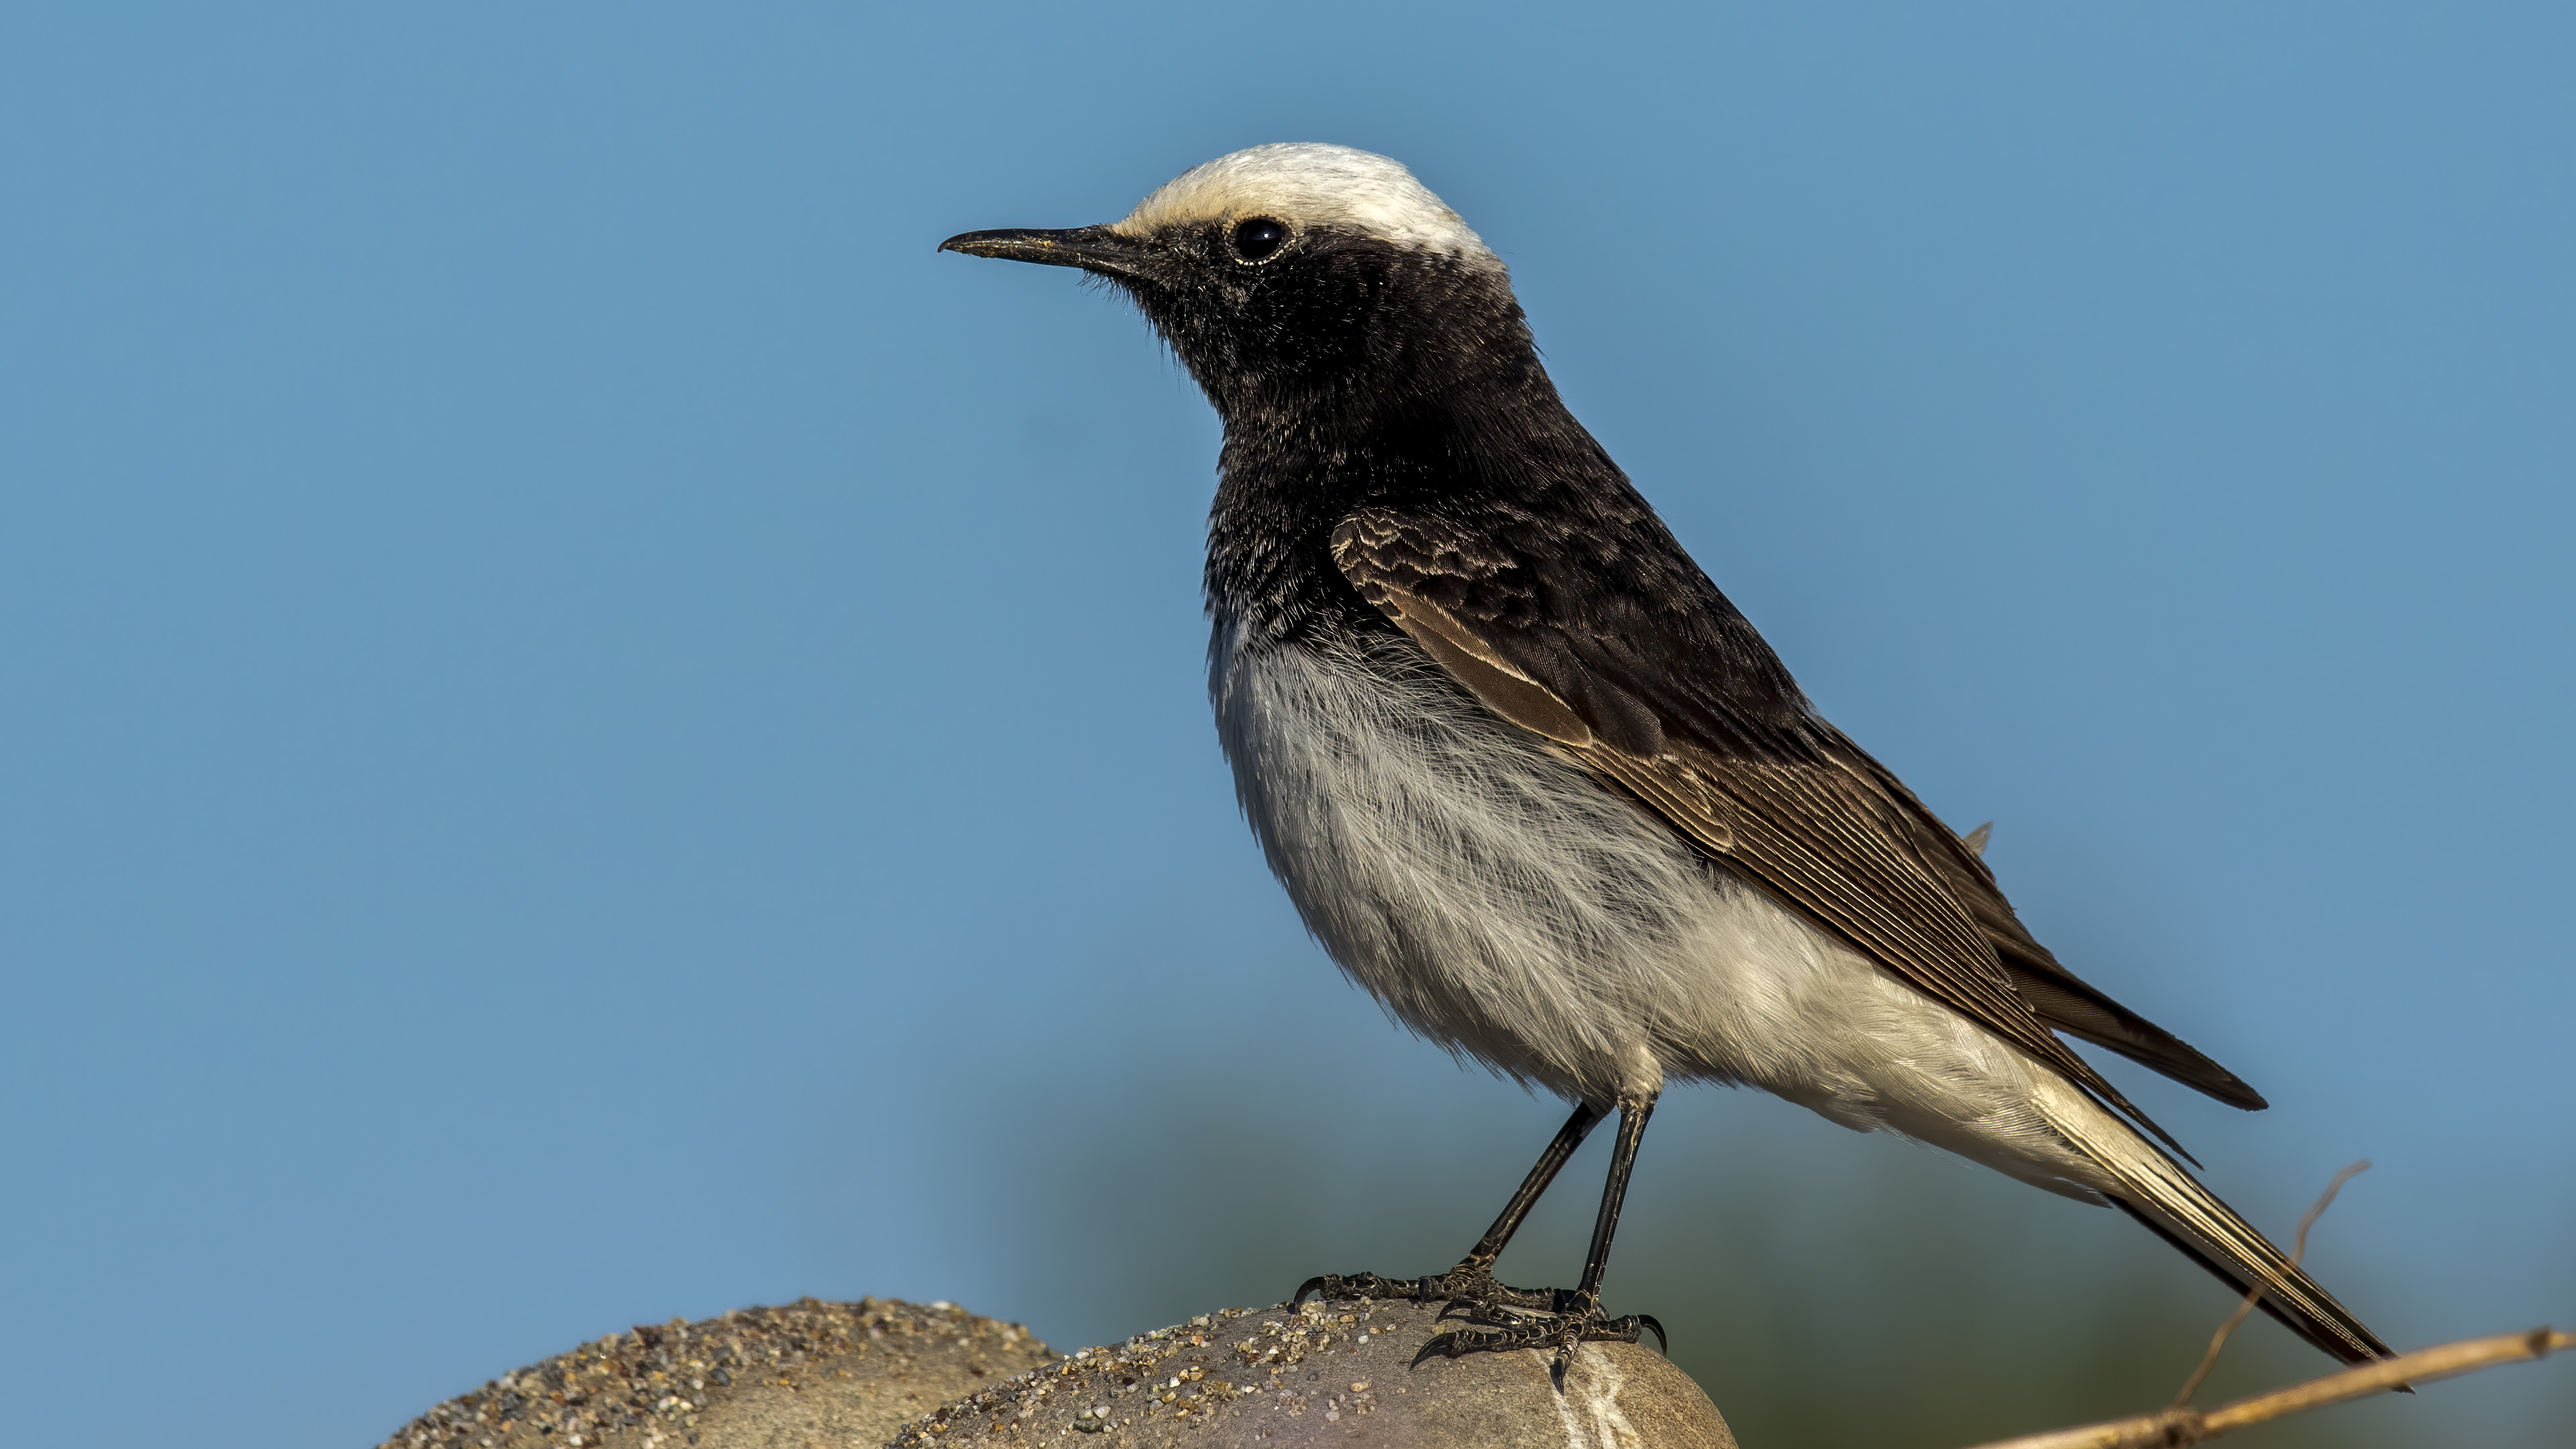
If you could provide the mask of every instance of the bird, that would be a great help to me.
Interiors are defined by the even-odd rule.
[[[1471,1326],[1437,1336],[1424,1353],[1552,1349],[1558,1384],[1577,1344],[1665,1335],[1651,1315],[1604,1316],[1600,1298],[1615,1229],[1646,1127],[1668,1083],[1760,1087],[1848,1129],[1910,1136],[2052,1193],[2125,1212],[2337,1360],[2388,1358],[2389,1348],[2285,1253],[2198,1181],[2181,1146],[2065,1041],[2090,1042],[2241,1110],[2268,1104],[2238,1076],[2078,977],[2025,929],[1983,857],[1985,830],[1958,834],[1810,703],[1782,662],[1558,395],[1501,259],[1399,161],[1337,144],[1280,142],[1237,151],[1183,172],[1114,223],[963,232],[938,250],[1079,269],[1130,300],[1200,387],[1224,424],[1205,569],[1210,699],[1243,814],[1305,924],[1343,971],[1413,1033],[1571,1104],[1571,1113],[1484,1236],[1447,1272],[1414,1278],[1319,1274],[1296,1293],[1446,1300]],[[1573,1290],[1511,1288],[1491,1272],[1502,1250],[1577,1147],[1615,1112],[1615,1143],[1580,1279]]]

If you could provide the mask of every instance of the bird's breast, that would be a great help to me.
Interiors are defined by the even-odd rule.
[[[1334,630],[1289,643],[1248,643],[1243,632],[1221,619],[1211,651],[1211,696],[1240,801],[1270,863],[1312,931],[1345,970],[1410,1027],[1517,1076],[1572,1093],[1618,1089],[1648,1039],[1661,977],[1682,966],[1717,888],[1710,865],[1668,829],[1534,736],[1492,714],[1408,640],[1390,631]]]

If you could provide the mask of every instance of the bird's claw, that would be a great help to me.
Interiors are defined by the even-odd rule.
[[[1316,1275],[1302,1283],[1288,1301],[1288,1307],[1295,1309],[1311,1294],[1325,1301],[1339,1298],[1410,1299],[1418,1297],[1417,1286],[1430,1280],[1404,1280],[1388,1279],[1372,1273]]]
[[[1432,1339],[1416,1354],[1416,1364],[1433,1357],[1459,1358],[1468,1353],[1554,1348],[1551,1380],[1561,1391],[1576,1346],[1586,1341],[1638,1342],[1645,1331],[1653,1331],[1661,1348],[1669,1344],[1661,1324],[1648,1315],[1630,1315],[1615,1319],[1603,1319],[1596,1308],[1527,1318],[1507,1318],[1500,1315],[1483,1315],[1476,1320],[1492,1327],[1448,1331]]]
[[[1439,1301],[1489,1312],[1502,1308],[1548,1311],[1558,1307],[1558,1290],[1517,1288],[1501,1283],[1483,1268],[1464,1263],[1446,1273],[1411,1279],[1392,1279],[1371,1273],[1318,1275],[1301,1284],[1287,1305],[1294,1309],[1311,1293],[1325,1300],[1359,1298],[1421,1302]]]

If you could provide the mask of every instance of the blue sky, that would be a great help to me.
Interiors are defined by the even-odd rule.
[[[2319,1232],[2317,1269],[2400,1346],[2576,1317],[2570,879],[2570,482],[2576,482],[2576,26],[2563,7],[2505,4],[1421,6],[22,5],[0,17],[0,517],[0,1155],[0,1378],[28,1443],[361,1444],[494,1373],[624,1325],[809,1294],[956,1299],[1069,1347],[1285,1290],[1306,1270],[1440,1266],[1478,1230],[1557,1114],[1399,1034],[1306,943],[1239,824],[1203,708],[1197,566],[1216,425],[1131,312],[1058,272],[932,254],[956,230],[1108,220],[1180,168],[1257,141],[1330,139],[1402,158],[1501,251],[1566,395],[1830,714],[1957,823],[1998,820],[1992,858],[2028,921],[2076,969],[2242,1072],[2277,1104],[2250,1118],[2123,1074],[2255,1219],[2281,1231],[2343,1162],[2374,1159]],[[1967,1225],[1920,1241],[2016,1287],[2001,1310],[2043,1328],[2145,1282],[2213,1321],[2227,1304],[2130,1226],[1742,1096],[1695,1091],[1658,1118],[1612,1307],[1699,1301],[1725,1341],[1803,1342],[1672,1263],[1770,1222],[1795,1263],[1800,1221],[1894,1242],[1935,1197]],[[2400,1442],[2555,1443],[2576,1398],[2549,1365],[2345,1413]],[[1516,1256],[1531,1278],[1571,1278],[1594,1158]]]

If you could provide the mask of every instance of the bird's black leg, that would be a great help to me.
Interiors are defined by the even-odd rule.
[[[1621,1100],[1619,1132],[1580,1285],[1569,1295],[1559,1295],[1551,1313],[1524,1319],[1490,1311],[1477,1316],[1489,1328],[1450,1332],[1433,1339],[1421,1352],[1455,1357],[1473,1351],[1555,1347],[1552,1378],[1561,1390],[1576,1344],[1589,1340],[1637,1341],[1644,1330],[1652,1329],[1661,1343],[1665,1337],[1661,1324],[1642,1314],[1604,1321],[1599,1310],[1600,1290],[1616,1225],[1643,1133],[1656,1104],[1653,1097]]]
[[[1374,1274],[1323,1275],[1307,1280],[1290,1299],[1292,1307],[1312,1291],[1328,1299],[1358,1297],[1466,1302],[1485,1309],[1496,1305],[1552,1309],[1556,1295],[1550,1290],[1515,1290],[1497,1282],[1490,1273],[1495,1262],[1553,1179],[1607,1113],[1588,1103],[1580,1102],[1487,1232],[1457,1265],[1440,1275],[1415,1279],[1387,1279]]]

